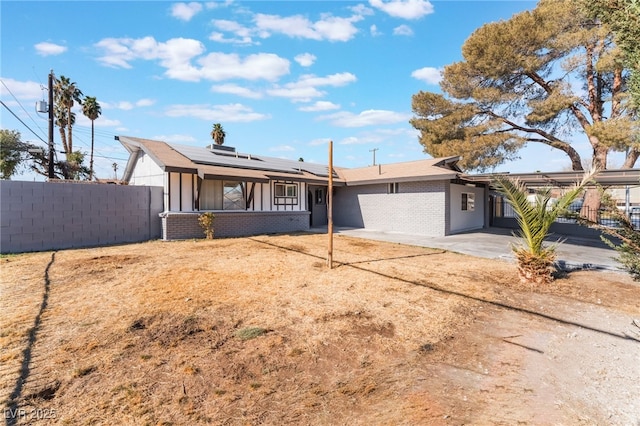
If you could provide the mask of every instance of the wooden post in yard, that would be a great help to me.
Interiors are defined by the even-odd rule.
[[[332,148],[333,142],[329,140],[329,156],[328,173],[329,175],[328,180],[328,184],[327,205],[328,209],[327,213],[328,221],[328,253],[327,264],[330,270],[332,269],[333,257],[333,225],[332,214],[333,206],[332,202],[333,188],[333,173]]]

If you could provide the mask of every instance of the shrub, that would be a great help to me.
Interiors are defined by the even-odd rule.
[[[247,327],[236,331],[235,336],[241,340],[249,340],[265,334],[267,331],[266,329],[258,327]]]
[[[215,216],[212,212],[207,212],[199,215],[198,221],[204,232],[207,239],[214,239],[214,229],[213,225]]]

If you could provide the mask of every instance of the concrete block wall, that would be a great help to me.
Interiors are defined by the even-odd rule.
[[[0,252],[7,253],[52,250],[145,241],[151,239],[159,238],[161,234],[161,226],[158,213],[162,211],[162,187],[128,186],[85,183],[0,181]]]
[[[335,226],[356,227],[388,232],[401,232],[429,236],[442,236],[450,234],[449,193],[449,181],[436,181],[432,182],[399,182],[399,193],[388,194],[388,184],[379,184],[339,187],[335,193],[333,217]]]
[[[309,212],[301,211],[274,212],[227,211],[223,212],[215,212],[214,227],[214,237],[237,237],[273,233],[280,233],[304,231],[309,230]],[[163,240],[173,240],[197,238],[204,238],[204,232],[198,222],[199,212],[164,212],[160,214],[162,220]]]

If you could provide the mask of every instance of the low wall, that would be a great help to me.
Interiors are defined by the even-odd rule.
[[[551,225],[549,232],[555,236],[559,236],[587,238],[599,240],[602,232],[585,226],[574,223],[568,223],[556,222]],[[516,229],[520,229],[516,218],[510,217],[494,217],[493,220],[492,226],[501,228]]]
[[[163,210],[163,187],[114,185],[90,183],[0,181],[0,253],[11,253],[52,250],[136,242],[159,238],[161,234],[161,224],[158,215]]]
[[[237,237],[263,234],[305,231],[309,230],[310,213],[306,211],[270,212],[227,211],[225,212],[215,212],[214,227],[214,237]],[[167,240],[173,240],[197,238],[204,238],[204,232],[198,222],[199,212],[162,212],[160,216],[162,221],[162,239]]]

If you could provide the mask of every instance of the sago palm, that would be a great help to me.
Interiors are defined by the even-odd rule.
[[[564,192],[560,198],[553,200],[550,188],[538,191],[533,202],[528,199],[528,191],[526,185],[520,181],[503,176],[496,176],[493,183],[496,189],[513,208],[519,227],[516,235],[522,239],[522,244],[512,246],[517,262],[518,270],[521,281],[529,283],[544,284],[552,281],[555,270],[556,248],[561,241],[545,245],[545,240],[548,236],[550,227],[556,220],[580,194],[591,180],[593,173],[587,173],[582,180]]]

